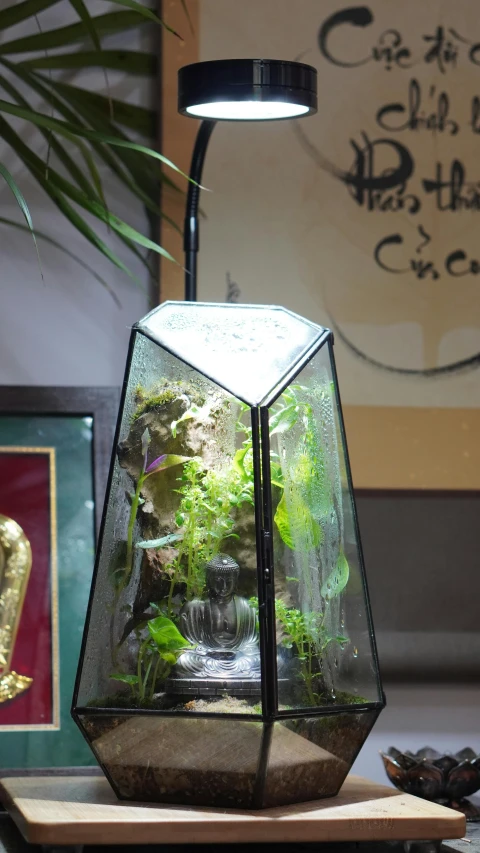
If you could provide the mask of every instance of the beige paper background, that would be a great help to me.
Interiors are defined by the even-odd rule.
[[[467,61],[468,47],[454,40],[460,49],[456,66],[442,73],[437,64],[422,61],[428,46],[421,38],[443,25],[474,41],[480,36],[476,5],[467,0],[457,2],[376,0],[368,3],[375,23],[363,29],[346,25],[332,36],[331,45],[340,56],[365,57],[387,28],[397,28],[414,56],[411,70],[386,69],[384,63],[373,61],[354,69],[337,68],[322,57],[317,46],[318,29],[327,16],[349,4],[324,0],[199,0],[198,50],[200,59],[258,56],[302,60],[316,66],[319,74],[319,114],[301,121],[258,124],[220,123],[212,136],[203,181],[213,192],[203,194],[202,205],[207,217],[201,224],[199,299],[217,301],[225,300],[227,272],[240,287],[242,302],[280,303],[326,326],[337,324],[343,334],[370,358],[405,369],[422,370],[468,358],[480,350],[480,276],[451,279],[442,270],[446,253],[463,248],[472,259],[480,258],[480,212],[439,212],[421,189],[421,178],[434,178],[436,160],[443,162],[446,175],[453,157],[463,161],[469,181],[480,179],[480,139],[467,126],[471,98],[480,93],[480,68]],[[475,436],[480,395],[479,373],[476,369],[432,378],[402,375],[377,368],[355,356],[336,334],[336,356],[357,485],[406,487],[415,481],[427,487],[479,488],[480,469],[463,454],[463,475],[457,476],[461,454],[473,452],[473,443],[460,446],[456,438],[464,433],[465,411],[471,409],[467,436]],[[346,171],[353,162],[352,138],[360,143],[362,130],[370,136],[395,138],[409,146],[415,160],[415,173],[408,190],[420,196],[423,208],[420,214],[368,212],[355,204],[345,186],[311,159],[305,147]],[[421,130],[389,135],[377,127],[374,114],[384,103],[406,101],[410,78],[418,79],[425,96],[433,86],[451,97],[450,113],[462,126],[456,137]],[[401,233],[406,244],[387,256],[403,267],[418,256],[420,223],[432,239],[423,257],[434,262],[442,273],[438,281],[419,281],[412,272],[398,277],[384,272],[372,261],[375,243],[390,233]],[[425,437],[431,426],[430,410],[459,410],[447,420],[439,412],[434,424],[444,449],[443,475]],[[393,440],[389,407],[397,407],[399,434],[411,436],[403,444]],[[412,442],[423,448],[424,467],[410,461]],[[396,164],[391,154],[378,161],[378,168]],[[379,447],[378,455],[362,452],[371,441]],[[173,296],[166,275],[164,296]],[[297,136],[300,129],[307,139],[302,148]],[[373,407],[371,420],[359,407]],[[190,119],[181,119],[181,126],[190,132]],[[430,110],[435,98],[424,101]]]

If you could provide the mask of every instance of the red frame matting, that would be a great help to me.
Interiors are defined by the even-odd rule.
[[[0,732],[2,726],[49,725],[53,723],[54,696],[53,691],[54,669],[53,664],[52,601],[52,566],[50,452],[1,452],[0,454],[0,513],[13,519],[21,526],[31,545],[32,551],[32,565],[10,668],[16,672],[33,678],[33,682],[29,689],[11,701],[0,705]]]

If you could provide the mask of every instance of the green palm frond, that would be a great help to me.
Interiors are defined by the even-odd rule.
[[[90,265],[83,259],[63,244],[59,242],[44,232],[35,229],[34,235],[37,240],[42,241],[54,247],[59,251],[67,256],[84,269],[105,288],[120,309],[121,303],[117,295],[109,283]],[[0,224],[28,233],[32,233],[29,227],[8,218],[0,217]]]
[[[27,19],[32,18],[44,10],[61,1],[59,0],[26,0],[17,4],[13,4],[9,7],[0,11],[0,30],[4,30],[13,26]]]
[[[0,29],[2,36],[0,47],[0,79],[0,137],[15,153],[24,166],[71,224],[91,245],[131,278],[140,284],[129,268],[100,237],[84,217],[83,212],[107,226],[135,257],[140,258],[152,276],[150,252],[174,260],[160,245],[119,218],[107,205],[98,163],[110,170],[138,204],[142,204],[151,216],[163,217],[159,204],[160,187],[164,185],[177,192],[181,191],[171,174],[172,170],[187,178],[173,163],[149,146],[156,129],[156,118],[153,110],[112,97],[107,76],[108,70],[121,70],[127,74],[154,79],[158,58],[148,51],[110,49],[104,42],[110,35],[125,33],[146,24],[154,23],[165,28],[173,39],[179,35],[150,8],[137,0],[110,0],[121,8],[95,16],[89,13],[88,0],[22,0],[0,10]],[[36,233],[46,243],[62,248],[53,237],[34,230],[27,202],[19,186],[5,166],[0,165],[0,176],[8,183],[27,224],[15,223],[18,228],[29,232],[35,241]],[[93,67],[102,68],[106,81],[105,92],[91,92],[73,82],[59,79],[56,70],[80,70]],[[9,115],[37,127],[48,143],[47,166],[38,154],[38,144],[29,144],[7,119]],[[78,20],[49,30],[39,25],[42,12],[61,3],[70,5]],[[32,21],[32,33],[9,39],[8,29],[28,20]],[[188,23],[191,27],[186,2],[182,0]],[[94,276],[102,285],[106,285],[102,277]],[[178,225],[165,217],[174,228]]]
[[[4,165],[0,163],[0,174],[8,185],[26,221],[28,228],[33,239],[39,263],[40,265],[40,257],[38,251],[38,247],[31,217],[28,207],[22,193],[13,177],[9,171]]]
[[[48,30],[19,38],[12,41],[6,41],[0,45],[0,54],[9,55],[38,51],[71,45],[88,40],[88,33],[84,22],[80,22],[60,27],[53,30]],[[125,31],[144,23],[144,18],[136,12],[113,12],[92,18],[99,37],[106,36]],[[45,1],[44,6],[49,6],[65,0],[53,0]],[[6,13],[4,11],[0,13],[0,30],[5,29],[2,25],[2,16]],[[13,11],[19,9],[22,4],[17,7],[13,7]]]
[[[70,53],[55,54],[50,56],[41,56],[26,60],[21,63],[27,69],[55,69],[59,70],[72,69],[81,69],[95,67],[112,70],[125,71],[129,74],[144,76],[152,76],[156,74],[157,68],[157,60],[156,55],[137,51],[117,50],[87,50]]]

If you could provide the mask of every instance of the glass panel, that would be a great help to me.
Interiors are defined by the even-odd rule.
[[[266,306],[242,306],[206,303],[166,303],[142,320],[139,327],[161,344],[237,396],[253,405],[257,405],[281,380],[284,374],[315,341],[324,329],[281,308]]]
[[[98,571],[89,625],[77,706],[94,705],[98,707],[251,714],[260,714],[261,679],[258,634],[258,612],[250,601],[257,592],[257,565],[252,476],[250,410],[222,389],[139,333],[134,348],[104,534],[98,557]]]
[[[343,713],[275,722],[273,728],[262,807],[267,808],[295,802],[302,802],[336,795],[369,733],[379,712],[374,710],[356,713]]]
[[[346,469],[345,454],[340,431],[328,347],[324,346],[270,408],[271,460],[274,522],[273,527],[278,664],[279,710],[314,706],[354,704],[380,700],[367,608],[366,592],[363,580],[362,563]]]
[[[236,808],[251,808],[262,742],[263,723],[239,720],[149,716],[81,716],[80,723],[98,759],[108,774],[118,796],[123,799]]]

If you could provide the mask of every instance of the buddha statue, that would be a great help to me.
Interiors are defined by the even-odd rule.
[[[165,686],[168,693],[206,696],[226,693],[239,696],[256,695],[260,693],[260,658],[258,642],[257,615],[246,599],[236,594],[240,566],[227,555],[219,555],[208,563],[206,569],[207,600],[194,600],[185,604],[180,613],[179,630],[194,648],[187,650],[181,654]]]
[[[14,699],[20,694],[29,689],[33,681],[31,677],[19,674],[11,669],[18,631],[32,563],[31,546],[22,528],[12,519],[0,514],[0,705]]]

